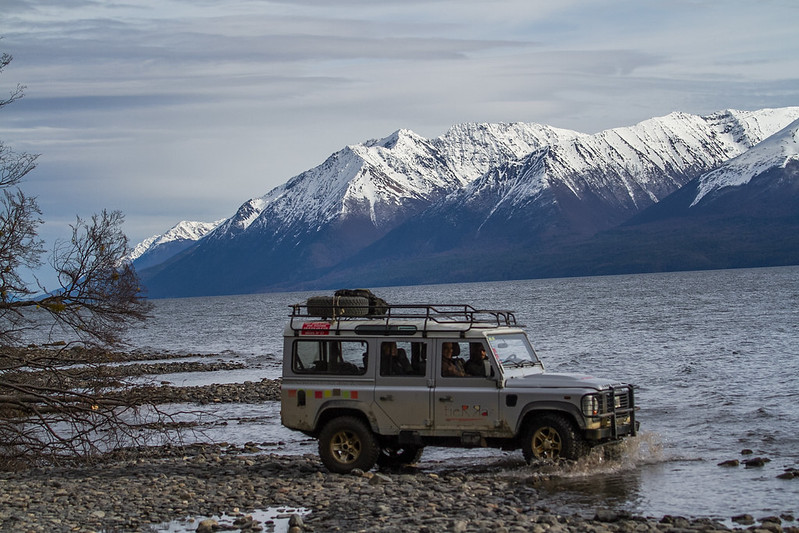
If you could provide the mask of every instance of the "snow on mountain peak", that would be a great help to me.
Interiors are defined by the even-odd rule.
[[[425,200],[463,184],[444,163],[435,149],[428,140],[409,130],[401,129],[384,138],[348,146],[332,155],[320,165],[296,176],[283,185],[276,188],[262,198],[264,205],[261,211],[266,213],[258,223],[263,227],[275,220],[284,226],[300,223],[313,227],[318,227],[339,217],[345,217],[358,213],[367,214],[375,226],[385,223],[408,201]]]
[[[768,170],[775,167],[784,168],[790,160],[799,160],[799,118],[782,130],[770,136],[749,150],[725,163],[721,166],[702,176],[699,181],[698,193],[691,206],[695,205],[708,194],[719,189],[747,184],[750,180]]]
[[[202,238],[226,220],[224,218],[214,222],[182,221],[163,234],[153,236],[144,240],[135,247],[128,257],[129,261],[134,261],[149,251],[161,245],[172,242],[179,241],[195,241]]]
[[[385,137],[347,146],[318,165],[288,180],[263,196],[246,201],[232,217],[221,223],[209,223],[207,243],[251,231],[259,237],[279,242],[288,239],[302,240],[302,235],[322,229],[337,221],[369,219],[375,228],[389,229],[447,195],[469,201],[494,201],[505,206],[522,207],[538,200],[552,201],[542,195],[548,188],[566,186],[578,200],[593,195],[632,213],[660,200],[694,177],[737,156],[799,118],[799,107],[750,111],[724,110],[705,117],[679,112],[646,120],[634,125],[589,134],[532,123],[465,123],[452,126],[444,135],[429,140],[407,129],[399,129]],[[162,236],[154,236],[136,247],[135,258],[168,239],[180,239],[180,225],[204,224],[183,222]],[[721,172],[711,175],[703,182],[704,192],[733,181]]]
[[[585,136],[585,134],[570,130],[534,123],[514,122],[516,123],[465,123],[452,126],[445,134],[432,141],[443,157],[449,161],[457,175],[461,176],[465,183],[474,181],[493,168],[515,159],[521,158],[545,146]]]
[[[799,106],[772,109],[768,108],[752,111],[745,111],[729,109],[709,115],[705,119],[716,127],[719,133],[728,135],[737,142],[743,144],[745,150],[752,147],[786,126],[786,119],[790,122],[799,118]]]
[[[605,130],[593,135],[581,134],[559,136],[544,148],[525,155],[525,164],[510,163],[492,170],[456,195],[469,202],[469,197],[479,198],[487,195],[497,199],[496,209],[506,206],[521,206],[538,200],[546,188],[562,186],[567,188],[575,198],[583,200],[591,196],[601,197],[606,202],[633,212],[659,201],[695,177],[750,149],[753,143],[771,135],[799,117],[799,107],[748,112],[726,110],[707,117],[680,112],[645,120],[634,125]],[[467,125],[450,131],[467,131],[472,135],[481,128],[490,128],[496,125]]]

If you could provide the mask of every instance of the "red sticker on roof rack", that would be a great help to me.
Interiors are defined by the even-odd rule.
[[[330,324],[327,322],[312,322],[308,323],[303,323],[301,331],[301,335],[328,335],[330,327]]]

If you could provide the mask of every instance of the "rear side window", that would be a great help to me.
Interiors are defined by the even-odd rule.
[[[427,345],[423,342],[399,341],[383,341],[380,345],[380,376],[424,376],[426,372],[427,360]]]
[[[293,345],[292,362],[292,368],[295,373],[302,374],[350,375],[364,375],[368,366],[368,347],[365,341],[311,340],[296,340]]]

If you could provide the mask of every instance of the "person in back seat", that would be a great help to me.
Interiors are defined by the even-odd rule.
[[[383,342],[381,348],[381,375],[406,375],[412,373],[412,368],[407,356],[405,350],[397,348],[396,342]]]

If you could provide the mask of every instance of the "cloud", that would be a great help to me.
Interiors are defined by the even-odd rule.
[[[703,114],[730,107],[746,109],[799,103],[796,21],[797,7],[787,0],[763,2],[682,0],[529,1],[392,1],[352,0],[332,3],[320,0],[215,2],[193,0],[89,1],[10,0],[3,4],[6,32],[0,46],[16,58],[0,79],[3,86],[27,85],[26,98],[0,112],[0,140],[42,156],[26,187],[38,196],[47,221],[61,221],[109,207],[127,212],[126,229],[134,243],[183,219],[213,220],[232,214],[240,203],[319,163],[339,148],[405,128],[433,138],[459,122],[530,121],[589,132],[628,124],[676,110]]]

